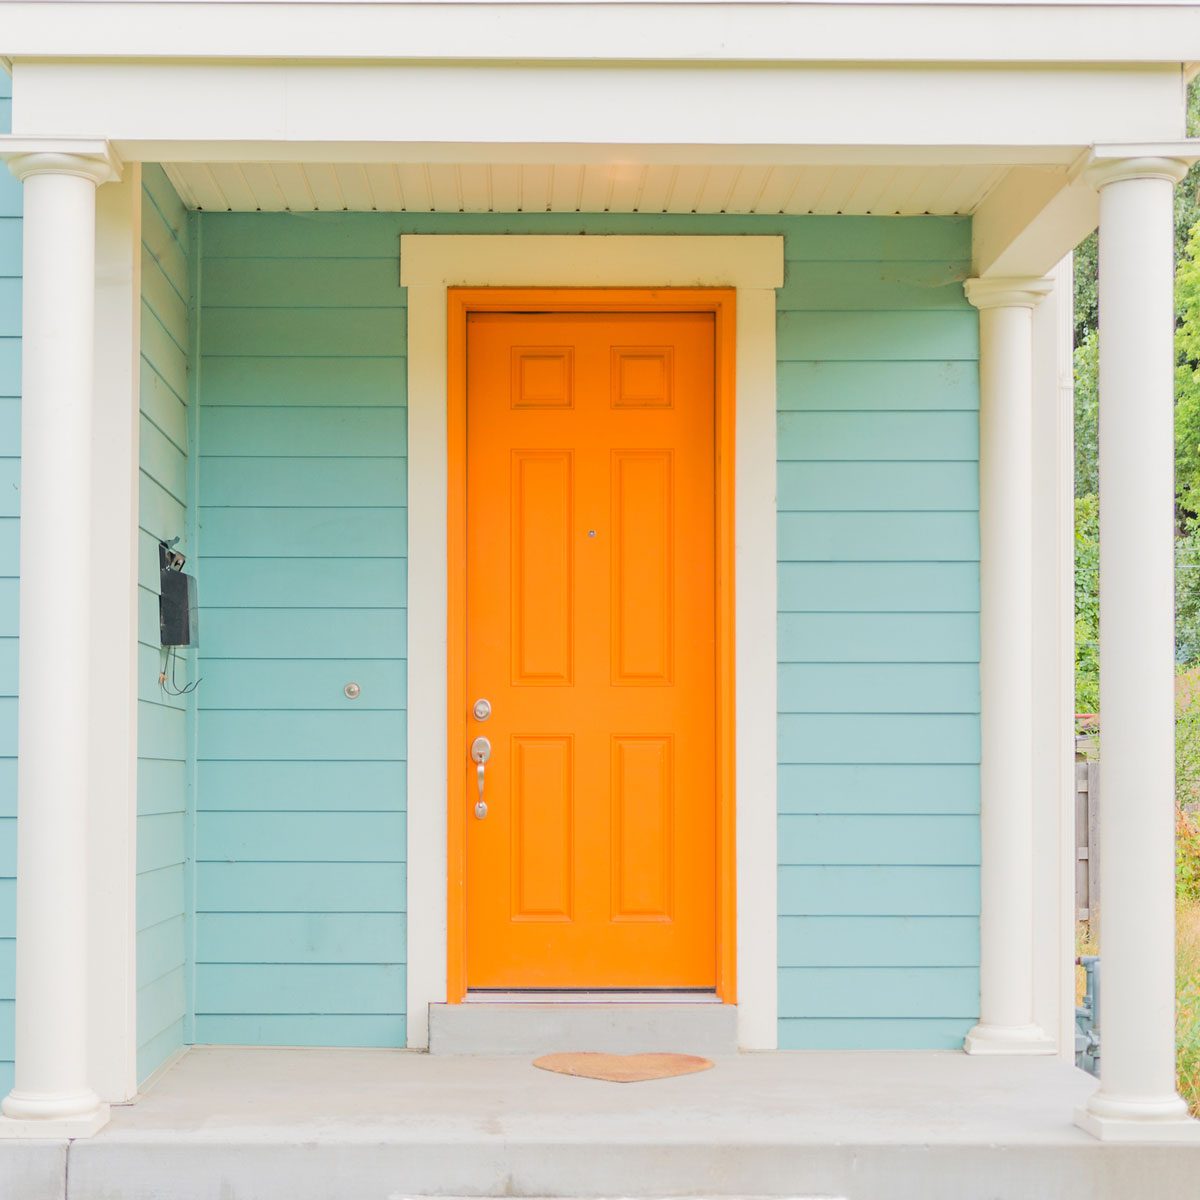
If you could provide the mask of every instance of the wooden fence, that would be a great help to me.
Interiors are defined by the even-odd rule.
[[[1075,887],[1076,917],[1078,921],[1089,921],[1099,909],[1100,896],[1099,827],[1100,784],[1096,740],[1093,736],[1084,735],[1076,737],[1075,786],[1075,818],[1076,852]]]

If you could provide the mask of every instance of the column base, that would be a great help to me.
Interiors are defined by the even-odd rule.
[[[110,1107],[90,1091],[67,1095],[49,1095],[41,1093],[25,1093],[14,1090],[4,1100],[0,1108],[0,1138],[54,1139],[90,1137],[107,1124],[110,1117]]]
[[[973,1055],[1051,1055],[1057,1053],[1057,1044],[1036,1025],[1008,1026],[979,1023],[965,1036],[963,1048],[966,1053]]]
[[[1106,1097],[1101,1091],[1096,1093],[1087,1106],[1076,1110],[1074,1121],[1078,1127],[1101,1141],[1158,1143],[1163,1142],[1200,1142],[1200,1122],[1190,1117],[1185,1102],[1178,1095],[1155,1101]]]

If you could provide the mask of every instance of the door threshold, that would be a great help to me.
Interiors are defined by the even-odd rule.
[[[465,1004],[434,1003],[429,1006],[429,1049],[431,1054],[540,1054],[577,1051],[596,1051],[623,1054],[665,1052],[707,1055],[737,1053],[737,1007],[720,1002],[714,993],[581,991],[573,992],[519,991],[468,993]]]
[[[467,991],[462,1003],[475,1004],[501,1003],[558,1004],[692,1004],[720,1004],[721,1000],[714,991],[630,990],[608,989],[584,990],[527,989],[514,991],[482,990]]]

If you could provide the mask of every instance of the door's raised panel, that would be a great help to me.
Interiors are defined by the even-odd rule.
[[[612,681],[616,684],[666,685],[672,682],[674,642],[674,602],[673,457],[671,451],[616,451],[612,453],[611,490],[613,515],[612,584]]]
[[[616,409],[629,408],[669,409],[673,407],[674,358],[673,347],[613,347],[611,353],[611,406]]]
[[[511,408],[516,409],[571,409],[574,405],[574,350],[570,347],[517,347],[511,350]]]
[[[574,843],[573,828],[574,767],[573,740],[569,736],[512,738],[512,768],[511,869],[512,891],[511,913],[515,920],[571,920],[572,908]]]
[[[616,736],[612,741],[613,840],[611,861],[614,920],[669,920],[672,915],[674,865],[673,834],[674,787],[673,738],[666,736]]]
[[[573,658],[574,567],[571,535],[574,499],[574,467],[572,451],[515,451],[512,455],[511,504],[512,534],[512,681],[514,685],[564,685],[573,682]]]

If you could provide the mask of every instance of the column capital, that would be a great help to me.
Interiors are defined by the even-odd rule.
[[[121,176],[122,164],[109,142],[103,139],[34,138],[4,136],[0,138],[0,159],[6,160],[12,173],[21,181],[35,174],[63,174],[87,179],[97,185],[118,180]]]
[[[1084,176],[1090,185],[1098,190],[1111,183],[1142,179],[1167,181],[1174,186],[1186,175],[1190,164],[1186,161],[1174,158],[1153,156],[1115,158],[1093,158],[1084,171]]]
[[[965,285],[966,299],[975,307],[981,310],[1004,307],[1035,308],[1053,289],[1053,282],[1043,277],[1033,276],[999,277],[979,277],[966,280]]]

